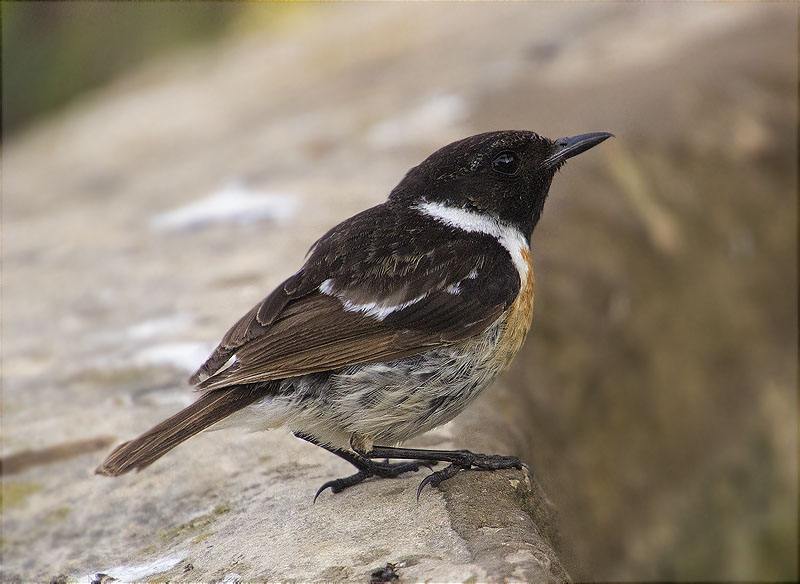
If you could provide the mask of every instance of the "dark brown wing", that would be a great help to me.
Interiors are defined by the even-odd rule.
[[[266,381],[341,368],[361,363],[395,360],[474,336],[494,322],[515,298],[521,282],[508,253],[493,237],[455,230],[412,212],[382,205],[362,213],[331,230],[315,246],[306,264],[234,325],[211,356],[190,381],[202,389],[219,389],[232,385]]]

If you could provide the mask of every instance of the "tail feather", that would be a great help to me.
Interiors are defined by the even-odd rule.
[[[226,417],[271,393],[270,384],[237,386],[205,393],[194,403],[149,430],[137,438],[119,445],[95,471],[97,475],[118,476],[134,469],[140,470],[148,466],[184,441]]]

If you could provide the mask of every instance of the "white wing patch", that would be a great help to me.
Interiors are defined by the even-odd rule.
[[[414,304],[427,297],[427,293],[421,295],[408,301],[398,304],[391,304],[379,301],[366,303],[356,303],[346,298],[346,293],[335,291],[332,279],[327,279],[320,284],[319,291],[324,294],[338,298],[341,302],[345,311],[354,312],[362,312],[367,315],[375,318],[380,321],[384,319],[394,312],[405,308]]]
[[[445,289],[446,292],[451,294],[456,295],[460,294],[461,290],[461,284],[467,279],[476,279],[478,275],[478,271],[477,268],[473,268],[473,269],[467,276],[467,277],[454,284],[449,285]]]
[[[529,265],[522,252],[530,252],[529,243],[520,231],[516,228],[501,222],[490,216],[473,212],[462,208],[452,207],[440,203],[422,202],[414,207],[425,215],[433,218],[447,225],[469,232],[479,232],[493,236],[509,253],[513,262],[519,273],[522,282],[526,281],[529,269]]]

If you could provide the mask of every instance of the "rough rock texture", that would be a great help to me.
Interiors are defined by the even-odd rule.
[[[452,527],[463,539],[474,561],[485,569],[490,580],[532,581],[569,580],[568,576],[554,552],[557,547],[558,537],[552,507],[542,491],[527,474],[521,479],[514,471],[503,471],[505,480],[486,481],[482,473],[463,473],[442,486]],[[500,473],[496,473],[493,479],[499,478]]]
[[[26,518],[15,512],[6,521],[7,552],[4,579],[46,580],[61,573],[80,580],[100,572],[122,579],[145,579],[201,581],[228,579],[261,580],[367,580],[372,572],[391,562],[404,580],[496,580],[506,574],[524,580],[559,581],[567,577],[555,556],[535,527],[529,513],[540,513],[540,495],[531,490],[523,473],[507,472],[460,480],[447,489],[475,491],[479,500],[476,508],[467,496],[427,492],[415,501],[416,477],[364,484],[337,496],[322,495],[315,505],[311,501],[318,483],[350,471],[321,451],[279,433],[260,436],[237,437],[208,434],[174,459],[155,466],[150,472],[105,482],[88,474],[93,457],[83,456],[43,471],[25,473],[25,481],[42,481],[40,493],[28,496]],[[500,503],[487,514],[480,493],[488,493]],[[58,484],[46,484],[47,476],[65,481]]]

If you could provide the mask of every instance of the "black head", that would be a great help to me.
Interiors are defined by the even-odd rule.
[[[530,236],[539,219],[553,176],[567,159],[593,147],[613,135],[608,133],[593,133],[555,140],[551,140],[529,131],[498,131],[476,135],[450,144],[433,153],[419,165],[411,169],[390,195],[390,201],[411,205],[420,202],[435,202],[491,215],[504,222],[518,226],[526,236]]]

